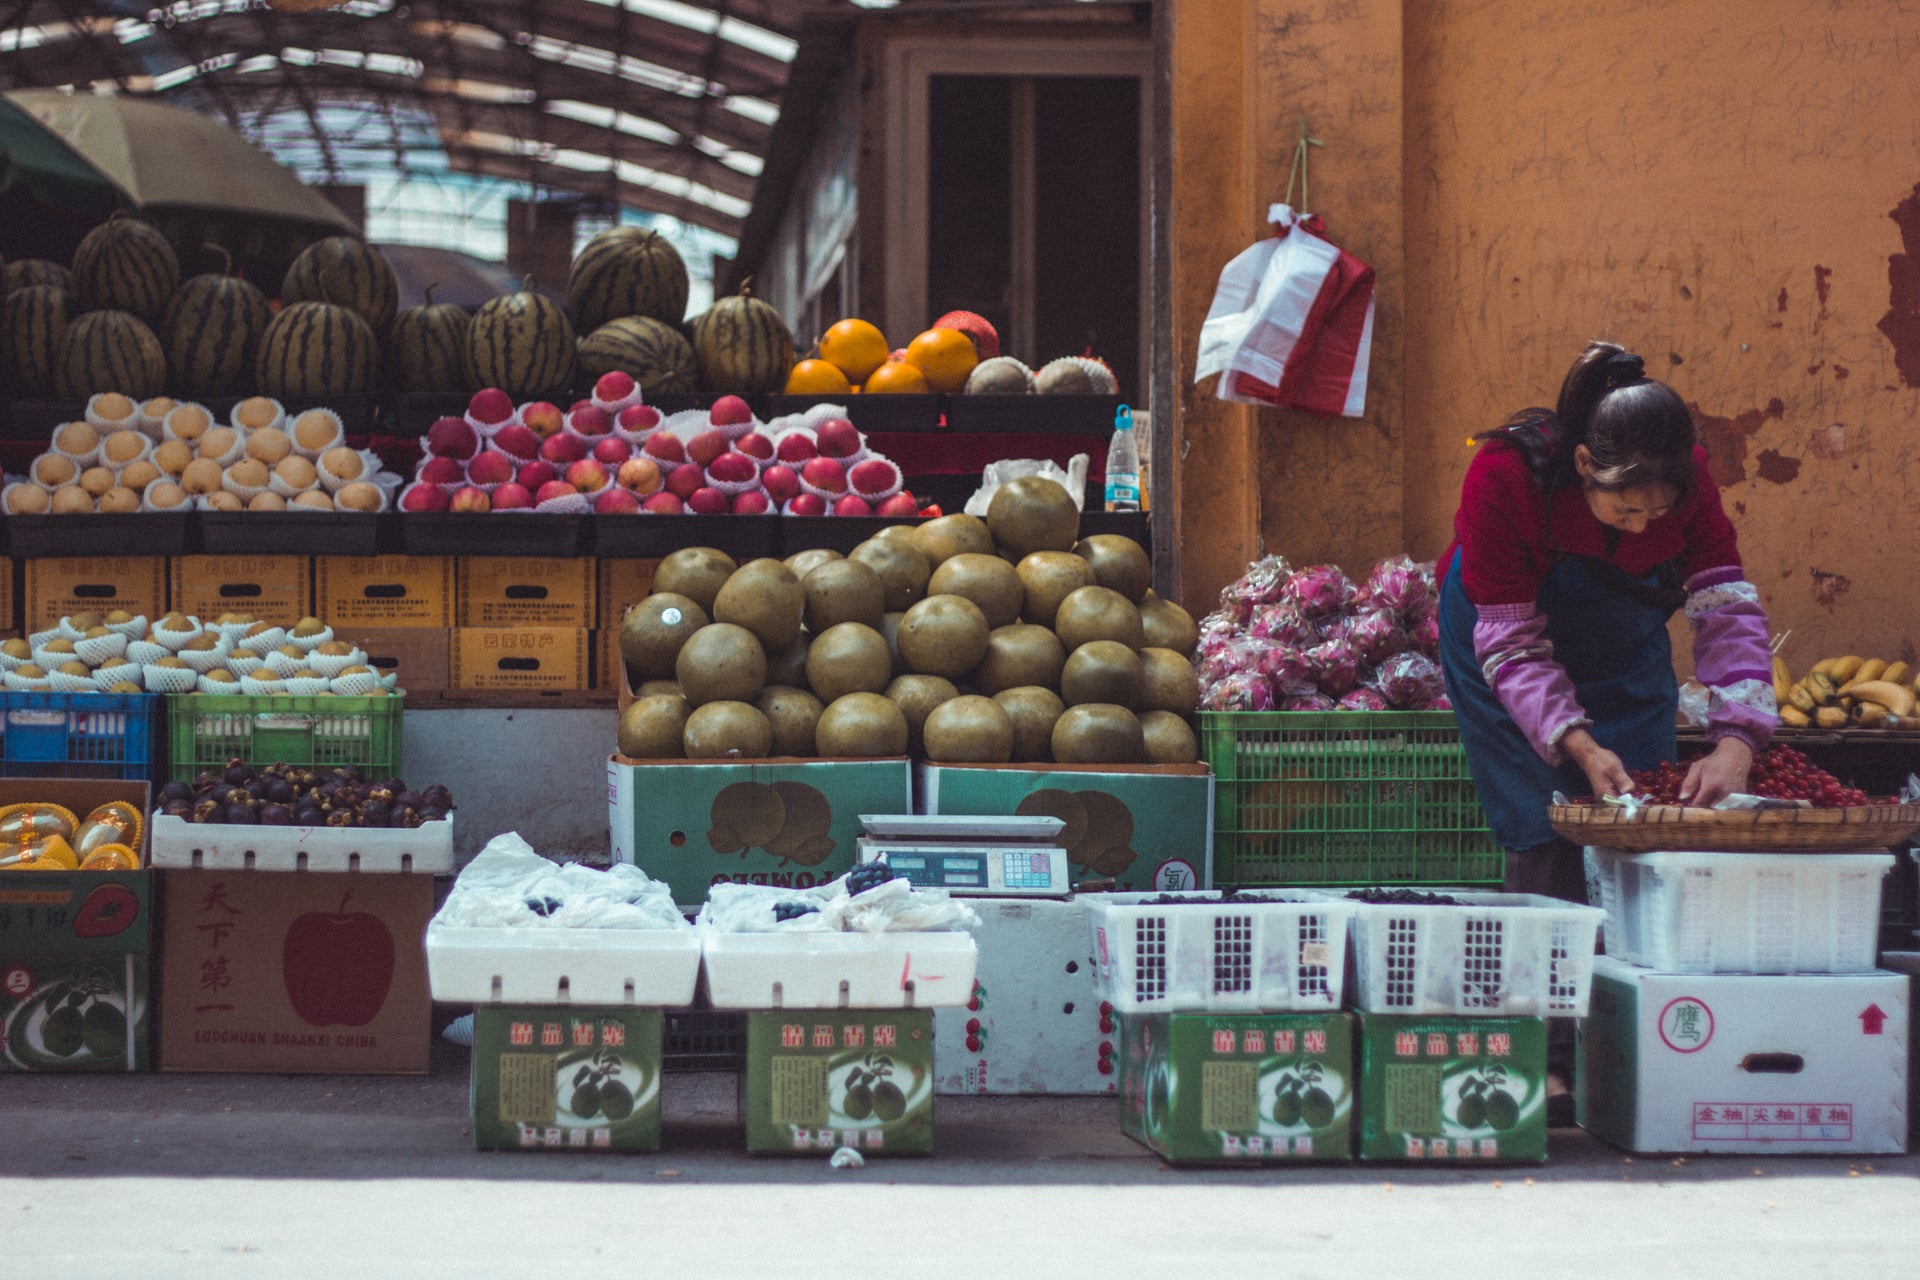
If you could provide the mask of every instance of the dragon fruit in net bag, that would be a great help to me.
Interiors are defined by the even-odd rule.
[[[1317,644],[1324,638],[1319,627],[1293,603],[1277,603],[1258,606],[1254,611],[1248,629],[1249,635],[1300,648],[1307,648]]]
[[[1433,565],[1417,563],[1403,553],[1381,561],[1373,570],[1361,592],[1361,600],[1369,607],[1391,610],[1409,620],[1430,611],[1430,604],[1437,595]]]
[[[1307,616],[1316,618],[1341,612],[1352,602],[1356,594],[1356,588],[1337,565],[1323,564],[1299,570],[1286,579],[1280,599],[1293,603]]]
[[[1422,653],[1404,653],[1391,658],[1379,667],[1373,683],[1395,709],[1418,709],[1430,707],[1435,699],[1445,695],[1443,676],[1438,665],[1433,659]]]
[[[1275,701],[1271,686],[1266,679],[1256,672],[1242,672],[1230,675],[1208,687],[1200,703],[1201,709],[1215,711],[1266,711],[1274,709]]]
[[[1279,600],[1292,568],[1283,556],[1268,556],[1252,563],[1241,577],[1223,589],[1220,595],[1220,608],[1244,626],[1256,607]]]
[[[1289,645],[1271,644],[1260,655],[1260,669],[1271,685],[1276,696],[1281,698],[1295,694],[1315,692],[1315,683],[1302,650]]]
[[[1437,616],[1429,615],[1414,622],[1410,629],[1410,640],[1420,652],[1430,657],[1438,657],[1440,641],[1440,626]]]
[[[1246,637],[1232,637],[1217,648],[1202,655],[1196,665],[1196,675],[1201,686],[1206,687],[1219,683],[1235,675],[1261,676],[1261,659],[1269,644]]]
[[[1409,647],[1410,641],[1396,613],[1384,608],[1365,608],[1343,620],[1340,637],[1352,645],[1366,665],[1377,664]]]
[[[1350,642],[1340,640],[1329,640],[1306,651],[1304,658],[1310,677],[1319,691],[1332,697],[1337,697],[1352,689],[1358,681],[1361,664],[1361,658]]]
[[[1321,693],[1306,693],[1292,696],[1282,699],[1277,709],[1282,711],[1301,712],[1320,712],[1336,710],[1336,705],[1333,699]]]
[[[1374,688],[1363,686],[1349,691],[1338,700],[1337,709],[1345,711],[1384,711],[1390,709],[1387,698]]]

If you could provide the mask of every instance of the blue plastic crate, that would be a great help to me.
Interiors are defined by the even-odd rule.
[[[164,697],[156,694],[0,692],[0,776],[150,780],[156,776],[158,735],[164,716]]]

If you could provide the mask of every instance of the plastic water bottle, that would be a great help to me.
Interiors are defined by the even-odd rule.
[[[1140,511],[1140,467],[1130,408],[1122,404],[1117,411],[1114,426],[1114,433],[1107,448],[1105,484],[1105,509],[1109,511]]]

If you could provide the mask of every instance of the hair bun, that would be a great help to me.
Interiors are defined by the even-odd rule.
[[[1610,356],[1605,363],[1606,380],[1609,387],[1617,387],[1644,377],[1644,361],[1639,355],[1623,351]]]

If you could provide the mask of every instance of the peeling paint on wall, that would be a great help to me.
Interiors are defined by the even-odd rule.
[[[1776,484],[1789,484],[1797,478],[1801,467],[1801,459],[1787,457],[1772,449],[1765,449],[1758,454],[1756,475],[1761,479]]]
[[[1904,251],[1888,257],[1889,309],[1877,325],[1894,348],[1895,363],[1902,382],[1907,386],[1920,387],[1920,184],[1916,184],[1912,193],[1888,214],[1900,229]]]
[[[1731,418],[1707,415],[1692,403],[1688,407],[1694,419],[1698,439],[1708,452],[1715,481],[1722,489],[1746,480],[1747,440],[1758,433],[1769,419],[1783,418],[1785,410],[1784,402],[1777,397],[1770,400],[1764,409],[1749,410]]]
[[[1812,583],[1812,592],[1815,603],[1831,611],[1851,587],[1851,582],[1844,574],[1826,571],[1810,565],[1809,570]]]

